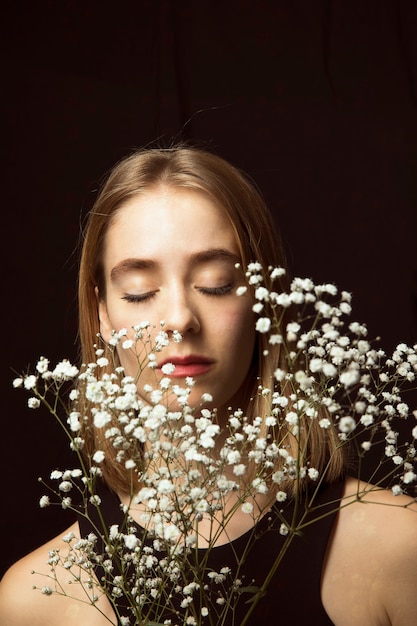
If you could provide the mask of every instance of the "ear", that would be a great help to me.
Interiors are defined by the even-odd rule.
[[[100,331],[101,335],[106,343],[110,342],[112,327],[108,313],[107,306],[105,301],[100,295],[97,287],[95,287],[95,292],[97,300],[99,321],[100,325]]]

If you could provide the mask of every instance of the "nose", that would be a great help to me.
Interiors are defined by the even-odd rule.
[[[166,303],[164,319],[165,323],[165,331],[169,333],[176,331],[180,332],[183,336],[188,333],[198,333],[201,327],[200,318],[197,305],[194,303],[192,295],[188,293],[185,289],[176,289],[171,291]]]

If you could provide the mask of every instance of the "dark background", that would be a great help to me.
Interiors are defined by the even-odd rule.
[[[103,173],[134,148],[150,144],[166,146],[180,139],[195,140],[247,171],[261,188],[273,212],[287,248],[292,273],[334,283],[354,293],[354,319],[367,322],[371,336],[382,335],[382,345],[388,349],[400,341],[414,342],[417,338],[417,117],[417,3],[413,0],[217,0],[145,0],[110,2],[57,0],[51,1],[4,3],[1,10],[1,110],[2,186],[1,305],[3,325],[1,444],[2,482],[2,568],[66,527],[72,520],[64,511],[38,508],[38,498],[45,491],[37,484],[37,476],[47,477],[53,468],[72,466],[65,437],[47,414],[26,409],[27,394],[10,389],[14,373],[36,363],[39,356],[77,358],[75,291],[79,227],[94,198]]]

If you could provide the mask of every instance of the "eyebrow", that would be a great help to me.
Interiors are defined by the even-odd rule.
[[[119,275],[132,271],[137,271],[153,269],[157,267],[158,263],[155,261],[150,259],[132,258],[127,258],[118,263],[110,272],[110,277],[112,281],[116,280]],[[212,248],[194,253],[190,257],[190,263],[201,264],[215,260],[224,260],[232,262],[233,264],[240,263],[241,261],[239,256],[225,249],[219,248]]]

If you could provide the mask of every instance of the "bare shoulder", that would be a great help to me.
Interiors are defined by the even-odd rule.
[[[87,585],[76,583],[74,578],[78,574],[72,568],[70,572],[60,565],[53,571],[53,564],[47,562],[55,555],[64,560],[69,552],[68,542],[62,539],[72,533],[77,537],[79,533],[78,524],[74,524],[63,533],[18,561],[6,572],[0,584],[0,625],[7,626],[69,626],[86,623],[92,626],[108,626],[116,623],[110,604],[104,597],[100,598],[95,607],[91,606],[91,593]]]
[[[416,590],[417,570],[417,503],[406,495],[395,496],[389,491],[352,479],[347,479],[343,500],[330,544],[323,574],[322,589],[323,604],[336,626],[407,626],[417,622],[417,595]]]

